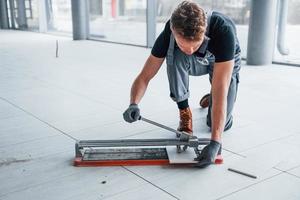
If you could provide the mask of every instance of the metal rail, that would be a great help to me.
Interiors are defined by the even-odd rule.
[[[182,132],[161,124],[145,118],[141,117],[138,119],[162,128],[177,134],[177,138],[167,139],[129,139],[107,140],[83,140],[77,141],[75,145],[75,149],[76,157],[83,156],[81,151],[85,148],[91,148],[96,147],[100,148],[109,147],[134,147],[151,146],[155,147],[156,146],[176,146],[179,152],[182,145],[184,151],[187,147],[191,147],[197,150],[199,145],[206,145],[210,143],[210,138],[198,138],[195,136],[189,135],[188,133]]]
[[[209,144],[210,140],[209,138],[199,138],[195,137],[188,140],[181,140],[180,138],[168,139],[134,139],[112,140],[84,140],[78,141],[75,145],[75,152],[77,157],[82,155],[81,150],[85,148],[91,148],[96,147],[100,148],[107,147],[128,147],[149,146],[187,146],[191,147],[196,148],[200,145],[205,145]]]

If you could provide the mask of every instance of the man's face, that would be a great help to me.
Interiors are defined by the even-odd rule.
[[[180,35],[175,32],[177,31],[172,30],[173,34],[177,44],[181,51],[188,55],[192,55],[201,45],[203,41],[203,39],[202,39],[199,41],[191,41],[184,38]]]

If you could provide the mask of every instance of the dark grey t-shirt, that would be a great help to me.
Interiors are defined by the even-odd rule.
[[[209,51],[215,56],[215,62],[221,62],[228,61],[233,59],[235,54],[237,54],[241,52],[236,32],[236,28],[233,21],[228,17],[223,14],[213,11],[210,21],[209,34],[207,35],[210,39],[207,49]],[[153,56],[161,58],[166,57],[169,45],[171,32],[170,25],[170,21],[168,21],[165,26],[164,30],[161,33],[156,40],[151,52]],[[197,51],[193,54],[197,55]]]

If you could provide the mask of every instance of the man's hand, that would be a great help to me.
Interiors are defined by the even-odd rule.
[[[130,104],[130,105],[127,109],[123,114],[123,117],[125,121],[131,123],[137,121],[140,117],[140,109],[139,109],[137,104]]]
[[[217,142],[218,141],[211,140],[210,144],[209,144],[202,149],[201,153],[197,159],[199,161],[196,165],[196,167],[203,168],[207,167],[209,165],[214,163],[215,161],[215,159],[219,152],[220,154],[221,152],[221,143]]]

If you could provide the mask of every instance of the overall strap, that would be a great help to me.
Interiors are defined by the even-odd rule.
[[[167,58],[166,56],[167,64],[169,65],[173,65],[174,50],[175,46],[175,40],[173,35],[171,31],[169,46],[167,53]]]

